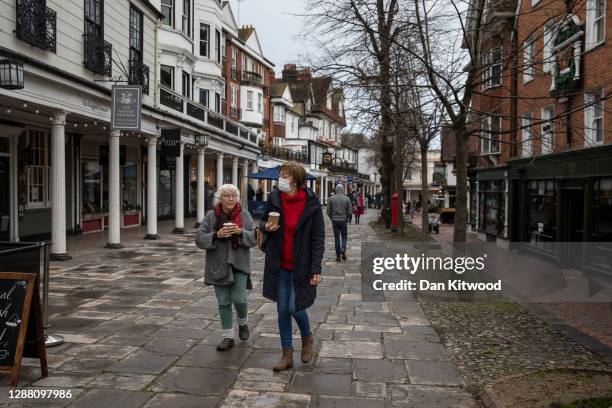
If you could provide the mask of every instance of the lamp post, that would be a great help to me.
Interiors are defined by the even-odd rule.
[[[2,59],[0,62],[0,88],[9,89],[24,89],[23,63],[21,61],[10,59]]]

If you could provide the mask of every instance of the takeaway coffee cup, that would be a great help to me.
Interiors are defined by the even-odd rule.
[[[236,224],[229,222],[227,222],[223,224],[223,227],[232,227]]]
[[[280,214],[277,212],[270,212],[269,215],[268,221],[273,225],[277,225],[279,220]]]

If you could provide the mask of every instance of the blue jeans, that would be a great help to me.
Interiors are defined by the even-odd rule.
[[[341,252],[346,251],[347,241],[347,223],[339,221],[332,221],[332,225],[334,234],[336,255],[337,259],[341,254]]]
[[[292,348],[292,324],[291,317],[293,316],[297,323],[302,337],[306,337],[311,335],[308,315],[305,310],[295,312],[295,293],[293,283],[293,272],[281,268],[279,271],[277,308],[278,318],[278,323],[281,340],[281,345],[283,349]]]

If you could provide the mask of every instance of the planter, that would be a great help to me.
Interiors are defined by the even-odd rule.
[[[123,213],[123,225],[124,227],[139,226],[140,224],[140,212],[131,212],[127,213]]]
[[[92,218],[85,220],[84,218],[81,223],[81,227],[83,234],[84,234],[103,231],[104,228],[103,223],[103,218],[102,217],[98,218]]]

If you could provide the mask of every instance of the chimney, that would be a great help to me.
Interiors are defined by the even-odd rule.
[[[298,79],[298,73],[297,66],[294,64],[285,64],[282,73],[282,79],[286,81],[297,81]]]
[[[307,68],[301,68],[299,71],[299,79],[302,80],[307,80],[312,78],[312,71],[310,67],[305,67]]]

